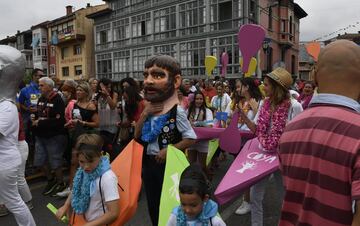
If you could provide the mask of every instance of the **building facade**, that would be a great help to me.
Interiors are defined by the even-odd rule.
[[[66,15],[60,18],[54,20],[48,23],[48,38],[50,41],[49,50],[50,54],[49,59],[49,75],[57,77],[61,80],[74,79],[74,80],[87,79],[95,76],[94,56],[93,25],[93,21],[87,18],[86,15],[103,9],[107,7],[106,5],[92,6],[88,4],[86,7],[73,12],[71,6],[66,6]]]
[[[48,21],[39,24],[31,27],[32,33],[32,47],[33,51],[32,53],[33,63],[33,67],[36,68],[42,69],[45,75],[49,75],[48,62],[48,32],[47,27]]]
[[[24,56],[26,60],[26,63],[25,68],[26,72],[31,73],[33,68],[33,64],[32,47],[32,31],[30,30],[26,30],[28,31],[22,31],[24,32],[17,31],[16,38],[16,47]]]
[[[276,67],[281,66],[287,69],[291,73],[294,78],[299,76],[299,70],[298,66],[299,56],[299,45],[300,23],[300,19],[306,17],[307,13],[297,4],[292,0],[286,0],[270,1],[262,0],[259,7],[260,13],[260,24],[267,29],[267,37],[264,42],[262,51],[260,51],[261,61],[261,69],[263,73],[267,73],[271,71]]]
[[[237,41],[237,34],[241,24],[260,23],[267,29],[268,22],[259,8],[265,8],[277,1],[279,11],[272,13],[279,22],[279,15],[287,13],[286,21],[289,23],[291,11],[293,15],[291,23],[295,25],[297,30],[292,30],[298,41],[298,24],[300,17],[295,13],[293,1],[287,1],[287,5],[281,1],[257,0],[189,0],[172,1],[168,0],[140,0],[136,1],[124,0],[107,0],[110,8],[88,16],[94,19],[95,31],[95,44],[96,74],[98,78],[106,77],[118,81],[125,77],[131,77],[141,80],[145,61],[149,56],[156,54],[168,54],[178,59],[181,64],[183,77],[192,78],[205,78],[205,56],[212,55],[218,57],[218,65],[212,74],[219,75],[220,71],[220,57],[223,52],[227,52],[229,59],[226,78],[237,78],[241,72],[239,64],[240,53]],[[279,38],[280,28],[271,30],[270,38],[275,40],[270,44],[273,49],[271,64],[278,60],[274,53],[278,48],[272,47]],[[282,43],[288,48],[294,46],[296,42],[295,38],[288,44],[290,28],[284,31],[285,38]],[[288,52],[284,51],[284,58],[291,56]],[[263,71],[265,66],[261,62],[260,66]],[[274,21],[274,27],[280,26],[281,22],[276,25]],[[285,6],[293,9],[284,10]],[[296,74],[297,67],[294,67],[294,74]],[[261,58],[269,57],[262,54]]]

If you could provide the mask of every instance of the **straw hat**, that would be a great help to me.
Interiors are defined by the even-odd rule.
[[[283,87],[283,88],[288,89],[290,88],[293,82],[293,80],[290,73],[285,69],[280,67],[277,68],[268,74],[265,76],[267,76]]]

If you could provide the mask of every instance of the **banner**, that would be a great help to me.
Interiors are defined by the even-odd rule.
[[[235,198],[241,193],[254,184],[270,174],[278,170],[279,166],[279,161],[277,153],[270,153],[262,151],[259,147],[259,143],[257,137],[246,142],[245,146],[242,149],[232,164],[217,188],[214,195],[219,204],[222,205],[230,201]]]
[[[159,218],[159,222],[158,226],[166,226],[167,222],[174,207],[180,205],[179,186],[180,177],[185,168],[189,166],[189,162],[183,152],[177,149],[174,146],[170,145],[167,148],[166,164],[164,178],[160,203]]]

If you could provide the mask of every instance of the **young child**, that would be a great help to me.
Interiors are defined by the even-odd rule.
[[[173,209],[172,213],[168,221],[167,226],[224,226],[226,225],[221,218],[217,215],[218,209],[218,205],[213,201],[209,197],[209,188],[206,177],[201,170],[200,166],[195,164],[190,164],[183,172],[180,179],[179,187],[180,199],[181,205]]]
[[[188,118],[190,122],[193,127],[212,127],[213,123],[213,115],[210,109],[206,107],[205,98],[203,93],[199,91],[195,92],[193,101],[190,104],[188,111]],[[206,166],[206,161],[208,149],[208,143],[210,143],[206,140],[204,141],[200,141],[188,148],[188,158],[190,163],[199,162],[201,166],[203,171],[209,176],[208,170]]]
[[[119,210],[119,206],[118,202],[119,196],[118,190],[117,177],[111,169],[108,157],[102,156],[101,150],[103,143],[103,141],[101,137],[95,134],[83,134],[78,138],[75,146],[80,167],[77,171],[73,183],[73,188],[64,205],[56,213],[57,218],[61,219],[69,210],[70,205],[76,214],[82,214],[88,223],[85,225],[105,225],[110,224],[115,221],[118,216]]]

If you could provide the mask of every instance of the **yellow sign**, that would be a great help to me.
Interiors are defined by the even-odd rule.
[[[214,56],[206,56],[205,60],[205,64],[206,70],[208,76],[211,76],[212,72],[215,67],[217,63],[217,58]]]

